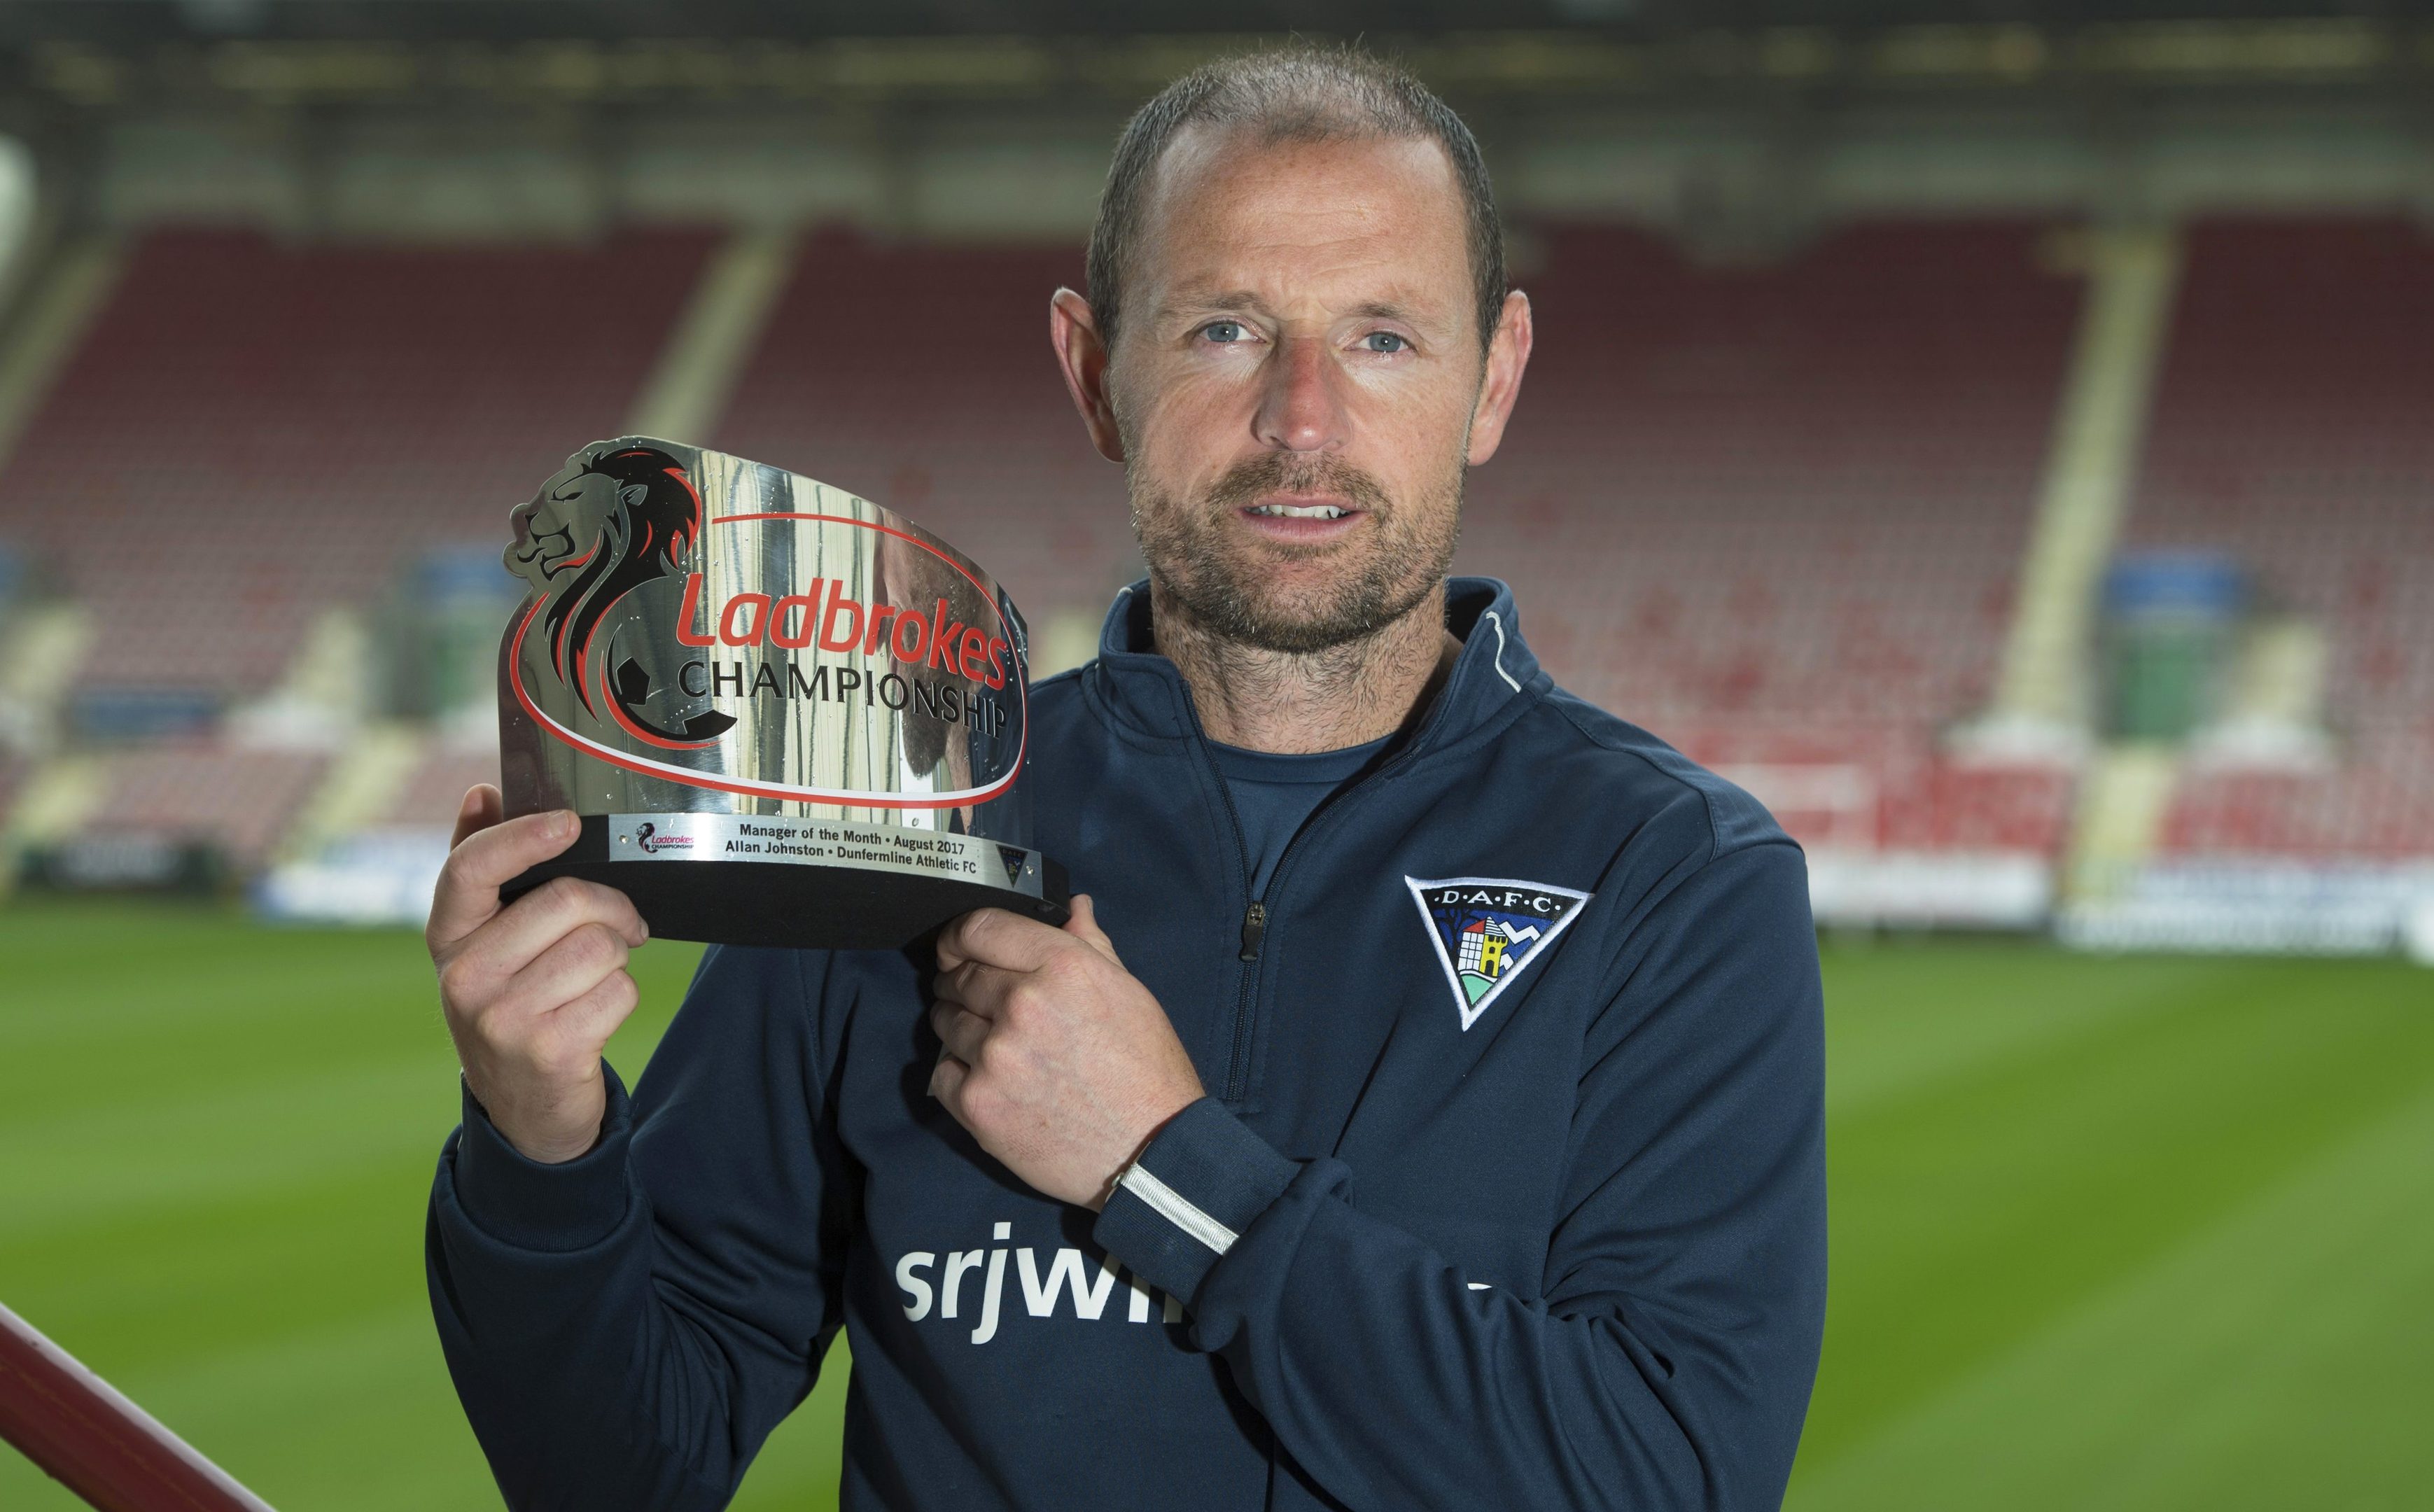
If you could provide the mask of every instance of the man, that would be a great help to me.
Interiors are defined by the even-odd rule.
[[[1500,584],[1448,578],[1466,470],[1496,452],[1532,346],[1530,305],[1507,289],[1479,151],[1456,117],[1402,74],[1354,55],[1294,50],[1217,63],[1169,87],[1122,137],[1090,249],[1088,296],[1054,296],[1053,341],[1093,444],[1124,466],[1150,580],[1118,596],[1097,661],[1034,692],[1037,840],[1086,889],[1066,930],[985,910],[907,954],[712,951],[630,1102],[599,1053],[637,995],[623,964],[645,932],[620,894],[562,881],[501,910],[495,888],[575,833],[564,814],[499,822],[495,792],[470,794],[429,931],[469,1098],[436,1182],[427,1246],[435,1309],[459,1391],[510,1503],[523,1508],[723,1506],[764,1435],[805,1395],[840,1324],[853,1334],[842,1500],[848,1508],[1760,1507],[1780,1501],[1814,1372],[1824,1297],[1821,1009],[1802,858],[1757,804],[1644,733],[1552,689]]]

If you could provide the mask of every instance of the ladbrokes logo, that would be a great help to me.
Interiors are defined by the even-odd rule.
[[[531,583],[542,598],[535,612],[547,641],[549,664],[561,683],[571,688],[584,710],[597,718],[605,709],[629,733],[657,745],[704,747],[736,724],[735,717],[711,710],[694,714],[678,729],[663,729],[645,718],[640,707],[653,690],[643,665],[630,655],[621,662],[612,685],[594,690],[590,653],[593,636],[610,610],[636,589],[677,573],[701,530],[702,503],[683,470],[666,452],[631,446],[593,455],[585,471],[511,512],[516,538],[507,554],[509,567]]]
[[[866,605],[825,579],[814,579],[809,592],[778,597],[754,592],[731,595],[714,618],[715,630],[700,627],[703,574],[688,575],[677,627],[677,641],[688,646],[772,646],[798,651],[815,644],[820,650],[877,656],[883,648],[896,662],[911,668],[945,670],[995,690],[1004,687],[1011,664],[1011,644],[951,617],[950,599],[941,596],[928,612],[912,612],[884,604]]]
[[[776,469],[677,445],[630,437],[579,452],[536,498],[515,509],[507,565],[533,588],[505,647],[503,696],[553,741],[630,773],[748,797],[899,809],[951,809],[985,803],[1008,791],[1021,767],[1024,747],[1023,629],[1011,605],[979,569],[924,530],[867,501]]]
[[[646,853],[655,854],[666,850],[690,850],[695,845],[692,835],[672,835],[659,833],[655,822],[645,821],[635,833],[636,845]]]

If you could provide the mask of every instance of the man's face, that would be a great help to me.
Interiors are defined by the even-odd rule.
[[[1161,591],[1220,638],[1279,651],[1310,652],[1371,634],[1409,611],[1441,582],[1454,552],[1466,464],[1485,458],[1472,441],[1483,392],[1483,363],[1462,198],[1447,155],[1431,141],[1348,141],[1262,146],[1194,129],[1178,137],[1159,168],[1106,381],[1142,550]]]

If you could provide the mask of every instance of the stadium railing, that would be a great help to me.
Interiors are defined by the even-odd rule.
[[[99,1512],[273,1512],[265,1503],[5,1306],[0,1306],[0,1436]]]

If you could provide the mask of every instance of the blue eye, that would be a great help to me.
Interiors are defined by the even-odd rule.
[[[1363,338],[1364,344],[1369,351],[1384,353],[1397,352],[1408,349],[1410,343],[1398,334],[1383,331],[1371,333]]]
[[[1243,333],[1239,321],[1220,320],[1209,324],[1202,328],[1201,334],[1210,342],[1224,344],[1232,343],[1242,339]]]

